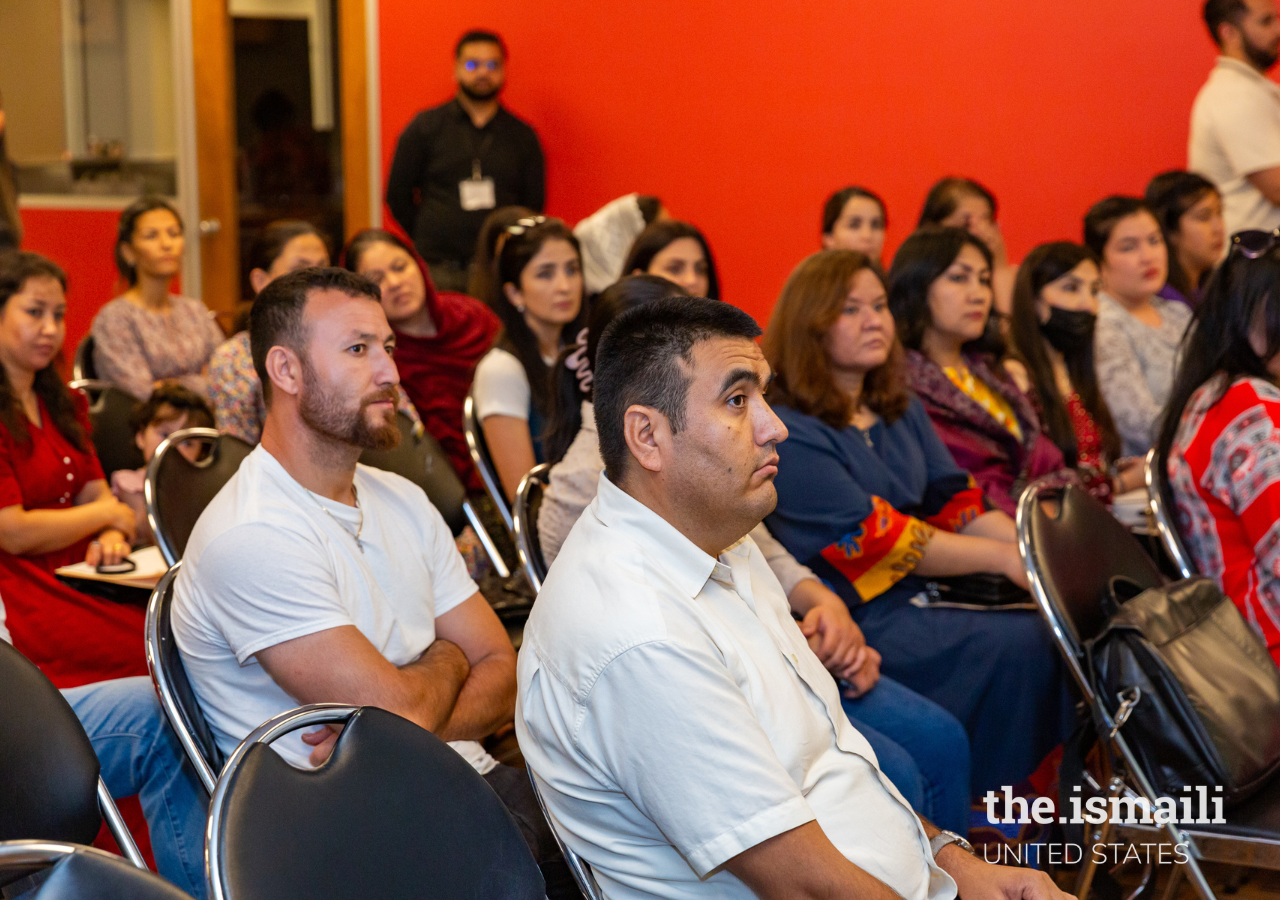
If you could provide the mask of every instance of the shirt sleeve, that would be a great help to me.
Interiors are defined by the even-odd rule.
[[[714,648],[654,641],[630,649],[613,660],[597,678],[587,698],[583,724],[575,730],[575,743],[608,774],[632,803],[645,814],[702,877],[749,848],[817,818],[778,756]]]
[[[405,129],[398,140],[388,176],[386,195],[386,201],[396,221],[407,234],[413,235],[415,230],[419,199],[415,198],[414,191],[426,166],[429,153],[429,143],[422,129],[421,118],[415,118]]]
[[[137,334],[128,321],[126,313],[115,304],[126,302],[118,300],[110,303],[99,312],[93,323],[91,330],[94,340],[94,364],[100,378],[113,384],[140,400],[149,398],[156,380],[149,363],[139,343]]]
[[[810,579],[817,580],[817,576],[808,568],[797,561],[776,538],[772,536],[762,521],[750,532],[750,536],[760,550],[767,564],[781,585],[785,594],[789,596],[794,588],[802,581]]]
[[[545,204],[545,166],[543,152],[535,131],[530,127],[522,175],[522,204],[538,213],[543,211]]]
[[[1211,465],[1204,478],[1211,480],[1212,493],[1239,518],[1249,542],[1254,548],[1257,564],[1274,577],[1280,578],[1280,403],[1257,399],[1256,404],[1236,414],[1214,443]]]
[[[478,364],[475,373],[473,388],[476,404],[476,414],[479,421],[495,415],[506,416],[528,421],[532,396],[527,374],[518,359],[509,352],[495,349],[489,352]]]
[[[468,573],[465,562],[449,529],[442,516],[423,494],[422,499],[426,508],[419,521],[424,522],[428,530],[424,543],[428,566],[431,573],[434,610],[437,618],[458,606],[477,593],[478,586]]]
[[[1224,101],[1228,95],[1231,100],[1221,103],[1214,112],[1218,141],[1233,171],[1243,177],[1280,166],[1280,104],[1264,85],[1249,84],[1237,90],[1219,95]]]
[[[1147,386],[1140,362],[1135,355],[1129,337],[1111,315],[1099,315],[1095,333],[1095,357],[1100,390],[1126,447],[1150,447],[1152,440],[1152,427],[1159,417],[1161,410]]]
[[[214,351],[210,360],[207,395],[213,405],[217,426],[222,433],[229,434],[254,445],[260,440],[262,425],[258,411],[260,385],[250,359],[237,338],[233,338]]]
[[[355,624],[341,599],[339,587],[328,559],[318,547],[276,527],[255,523],[236,526],[213,541],[202,553],[192,574],[212,624],[220,631],[241,666],[258,652],[283,642],[333,628]],[[271,572],[273,577],[264,579],[263,572]]]
[[[12,441],[6,432],[0,440],[0,509],[12,506],[24,506],[21,488],[13,464],[12,454],[13,448]]]
[[[562,460],[554,465],[550,471],[548,486],[538,513],[539,538],[547,565],[553,562],[573,526],[586,508],[596,496],[600,474],[604,466],[597,443],[584,427],[574,439]]]

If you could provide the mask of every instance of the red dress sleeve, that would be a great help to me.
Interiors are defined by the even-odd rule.
[[[843,536],[821,551],[821,556],[847,578],[863,599],[870,599],[883,593],[911,572],[921,560],[925,548],[936,531],[935,526],[900,512],[880,497],[872,496],[872,512],[855,530]]]

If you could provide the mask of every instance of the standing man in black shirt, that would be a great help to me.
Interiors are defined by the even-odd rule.
[[[467,285],[467,270],[481,226],[492,208],[517,204],[542,212],[545,196],[543,153],[534,129],[502,107],[498,98],[505,82],[506,48],[497,34],[471,30],[458,41],[455,54],[455,79],[459,88],[454,100],[419,113],[400,136],[389,174],[386,200],[396,220],[408,232],[427,264],[437,288],[464,292]]]

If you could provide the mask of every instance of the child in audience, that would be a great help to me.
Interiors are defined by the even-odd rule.
[[[467,295],[486,302],[490,295],[494,260],[506,235],[506,229],[521,219],[534,217],[538,214],[524,206],[505,206],[493,210],[486,218],[478,234],[476,247],[469,268]]]
[[[202,397],[174,382],[165,382],[157,386],[147,400],[136,405],[130,417],[130,423],[135,435],[135,442],[147,463],[151,461],[160,444],[176,431],[189,428],[214,428],[214,415]],[[110,481],[113,494],[133,510],[136,518],[137,530],[132,545],[136,547],[153,543],[154,539],[147,517],[144,490],[146,471],[145,466],[136,470],[121,469],[114,472]],[[202,445],[197,441],[186,441],[178,446],[179,452],[193,463],[199,457]]]
[[[994,572],[1026,586],[1012,519],[990,507],[974,479],[957,465],[933,429],[923,404],[906,389],[903,357],[881,274],[869,259],[856,251],[832,250],[811,255],[794,270],[783,289],[764,336],[764,352],[774,375],[768,400],[787,428],[787,439],[777,445],[777,506],[765,523],[789,551],[841,595],[869,641],[882,651],[884,673],[932,700],[966,724],[972,748],[971,796],[1025,779],[1065,734],[1073,711],[1057,651],[1041,618],[1035,611],[920,608],[913,603],[928,577]],[[957,229],[965,242],[977,240]],[[981,309],[991,302],[986,289]]]
[[[1178,528],[1198,571],[1217,582],[1267,644],[1273,659],[1280,663],[1280,558],[1275,537],[1280,516],[1280,332],[1280,300],[1275,293],[1280,281],[1280,249],[1272,233],[1248,230],[1235,236],[1231,253],[1211,281],[1187,341],[1161,425],[1158,448],[1165,459],[1176,508]]]
[[[995,507],[1013,516],[1021,490],[1035,478],[1066,468],[1061,452],[1042,432],[1033,405],[1003,369],[1004,341],[990,316],[992,253],[975,234],[959,228],[924,228],[912,235],[897,251],[890,274],[889,302],[906,355],[907,379],[955,462],[972,475]]]
[[[988,248],[992,256],[991,282],[994,293],[994,308],[993,313],[1002,334],[1007,331],[1011,315],[1012,295],[1017,266],[1009,262],[1005,243],[997,219],[998,208],[996,199],[990,190],[972,178],[948,177],[937,182],[928,193],[916,227],[937,226],[962,228],[979,238]]]
[[[632,245],[622,266],[622,272],[629,274],[650,274],[662,276],[678,284],[691,296],[721,299],[718,275],[710,248],[701,231],[691,224],[670,219],[656,221],[644,229]]]
[[[632,245],[645,228],[657,220],[671,218],[657,196],[632,194],[612,201],[579,222],[574,228],[574,234],[579,240],[582,252],[584,271],[584,289],[587,297],[594,297],[622,277],[624,271],[623,264]]]
[[[1144,198],[1160,224],[1169,252],[1167,284],[1157,293],[1160,297],[1185,303],[1193,308],[1198,306],[1211,273],[1221,259],[1226,239],[1222,195],[1214,184],[1199,174],[1178,170],[1157,175],[1147,186]]]
[[[342,254],[345,267],[369,279],[381,289],[381,303],[396,336],[395,358],[402,390],[407,394],[427,430],[438,440],[467,489],[476,493],[483,489],[468,450],[462,428],[463,405],[473,379],[477,363],[490,349],[500,327],[499,319],[485,303],[464,294],[436,291],[426,265],[408,243],[381,229],[367,229],[354,236]]]
[[[1037,246],[1024,260],[1015,283],[1011,337],[1018,358],[1006,361],[1006,368],[1020,388],[1034,401],[1045,433],[1061,451],[1067,465],[1076,468],[1089,491],[1103,501],[1143,485],[1142,460],[1121,457],[1120,438],[1099,389],[1094,360],[1094,336],[1100,286],[1098,267],[1089,249],[1069,242],[1054,242]]]
[[[1168,256],[1161,228],[1150,208],[1139,198],[1113,196],[1096,203],[1084,218],[1084,242],[1099,259],[1103,291],[1100,295],[1095,347],[1099,385],[1119,431],[1125,456],[1143,456],[1151,448],[1160,412],[1168,398],[1174,374],[1178,347],[1192,315],[1186,304],[1167,301],[1156,294],[1167,282]]]
[[[0,255],[0,595],[7,606],[7,624],[15,647],[39,666],[58,687],[64,688],[106,679],[147,674],[143,643],[144,609],[82,594],[57,580],[55,569],[78,562],[115,563],[128,554],[137,523],[135,513],[112,495],[92,445],[85,398],[66,389],[56,364],[65,336],[65,275],[56,264],[37,254],[24,252]]]
[[[514,498],[520,479],[543,457],[542,443],[550,393],[550,372],[562,347],[579,333],[583,318],[583,285],[578,241],[561,220],[535,216],[508,227],[495,263],[495,277],[487,301],[504,325],[494,348],[476,366],[474,385],[475,410],[502,487],[508,499]]]
[[[844,682],[842,704],[847,715],[872,746],[883,770],[918,812],[943,827],[963,834],[968,829],[968,740],[960,723],[942,708],[893,681],[879,676],[880,655],[869,647],[841,599],[774,539],[762,523],[749,532],[783,589],[793,612],[801,617],[800,627],[827,669]],[[604,464],[595,423],[591,384],[600,338],[607,325],[628,308],[685,293],[679,286],[659,276],[639,275],[624,278],[603,292],[591,309],[585,343],[565,354],[557,373],[558,388],[547,440],[549,458],[558,460],[553,467],[536,522],[546,562],[554,560],[571,528],[595,495]],[[557,452],[571,434],[573,439],[562,456]]]
[[[850,186],[836,192],[829,197],[824,206],[822,217],[822,246],[826,249],[843,249],[859,251],[879,265],[882,258],[887,222],[887,212],[883,199],[866,187]]]
[[[94,342],[93,362],[99,378],[110,382],[143,401],[161,380],[175,379],[190,389],[203,393],[207,388],[205,376],[210,356],[225,337],[210,312],[198,299],[171,294],[170,285],[180,272],[184,245],[183,223],[176,210],[166,201],[157,197],[145,197],[128,206],[120,215],[115,252],[116,267],[129,286],[124,294],[103,306],[94,319],[91,331]]]

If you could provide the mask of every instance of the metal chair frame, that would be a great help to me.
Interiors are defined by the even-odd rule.
[[[1149,507],[1160,539],[1166,551],[1183,578],[1188,578],[1197,574],[1189,554],[1177,530],[1176,521],[1167,502],[1169,498],[1166,492],[1169,488],[1167,472],[1163,462],[1157,458],[1157,450],[1153,447],[1144,458],[1144,477],[1149,496]]]
[[[536,593],[540,592],[548,567],[536,542],[537,522],[531,515],[529,507],[530,496],[535,485],[540,485],[544,490],[548,483],[551,464],[543,462],[530,470],[520,481],[514,507],[514,534],[518,554],[526,576]]]
[[[163,710],[182,747],[208,794],[212,795],[218,778],[214,762],[205,757],[190,726],[191,712],[185,709],[174,688],[173,677],[168,668],[160,643],[160,618],[165,596],[171,589],[181,565],[179,560],[163,575],[152,592],[146,611],[144,638],[148,667]]]
[[[532,769],[529,769],[528,773],[538,805],[552,833],[579,888],[587,900],[606,900],[588,864],[577,855],[562,839],[554,819],[550,814],[545,804]]]
[[[1062,498],[1066,491],[1079,491],[1079,487],[1058,485],[1041,480],[1030,484],[1020,497],[1016,517],[1016,530],[1020,553],[1032,593],[1075,680],[1098,725],[1099,740],[1104,749],[1108,769],[1117,760],[1129,778],[1109,777],[1105,789],[1085,773],[1090,789],[1101,795],[1144,799],[1153,807],[1159,795],[1121,730],[1127,714],[1113,716],[1095,692],[1083,664],[1084,649],[1068,625],[1069,614],[1060,607],[1045,585],[1033,538],[1034,518],[1042,501]],[[1184,870],[1202,900],[1217,900],[1199,864],[1201,860],[1280,869],[1280,834],[1273,840],[1219,833],[1200,825],[1182,826],[1172,822],[1162,825],[1121,825],[1118,830],[1155,835],[1165,834],[1173,845],[1190,848]],[[1075,894],[1081,900],[1085,900],[1097,864],[1092,853],[1080,874]],[[1090,843],[1105,842],[1112,826],[1108,823],[1089,837]],[[1175,867],[1173,882],[1165,893],[1170,898],[1183,871]]]
[[[181,556],[173,546],[159,515],[157,505],[156,485],[162,461],[170,451],[174,451],[183,442],[194,439],[208,441],[214,445],[214,451],[204,459],[191,464],[198,468],[208,467],[216,461],[217,446],[223,437],[215,428],[188,428],[173,433],[160,444],[147,467],[144,485],[144,497],[148,522],[165,562],[172,567],[180,560]]]
[[[97,380],[97,375],[92,358],[93,349],[95,344],[92,334],[86,334],[81,340],[77,346],[73,356],[72,376],[75,381],[88,380]]]
[[[476,417],[474,396],[469,392],[464,402],[463,419],[464,434],[471,457],[480,475],[485,490],[498,509],[509,532],[514,532],[515,525],[511,509],[491,460],[480,424]]]
[[[88,853],[107,858],[115,858],[112,854],[92,847],[67,842],[36,840],[14,840],[0,842],[0,881],[7,895],[14,890],[13,882],[3,878],[4,872],[12,870],[31,870],[30,875],[19,876],[20,881],[51,867],[65,858],[78,853]],[[28,891],[20,888],[17,896],[24,896]]]

